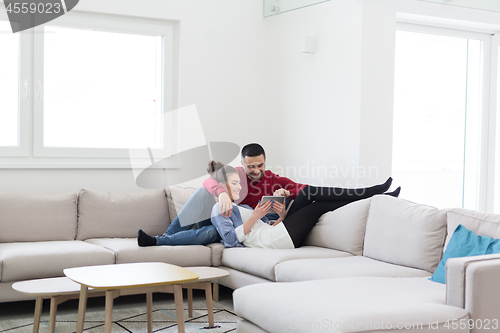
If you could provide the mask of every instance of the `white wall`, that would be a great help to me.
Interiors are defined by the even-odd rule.
[[[283,166],[294,166],[291,170],[284,169],[286,175],[299,181],[321,185],[366,186],[385,179],[390,175],[391,159],[394,44],[396,14],[393,3],[385,1],[363,0],[331,1],[268,18],[269,31],[278,46],[273,51],[274,67],[280,71],[281,81],[274,90],[281,95],[281,113],[285,115],[286,143],[280,156]],[[300,54],[299,47],[305,35],[315,35],[317,42],[317,52],[313,54]]]
[[[275,52],[276,66],[281,72],[281,89],[274,89],[282,95],[281,113],[294,116],[287,119],[285,123],[293,132],[287,136],[288,140],[281,156],[282,165],[295,166],[295,172],[287,174],[303,182],[320,184],[367,185],[382,181],[391,175],[392,155],[392,118],[394,83],[395,30],[398,19],[413,20],[420,23],[451,26],[461,29],[482,29],[486,31],[499,31],[500,13],[462,8],[413,0],[354,0],[350,1],[333,1],[269,18],[270,31],[281,47]],[[318,42],[317,54],[309,55],[299,54],[294,48],[306,34],[316,35]],[[321,167],[340,171],[336,176],[334,171],[326,177],[316,171]],[[298,135],[298,128],[308,131],[309,135]]]
[[[274,170],[301,182],[325,185],[354,184],[357,180],[357,176],[351,173],[358,164],[360,107],[362,32],[362,5],[361,1],[345,0],[327,2],[267,18],[266,23],[268,33],[272,41],[270,48],[269,61],[273,63],[272,69],[280,76],[272,88],[273,93],[280,97],[279,114],[281,118],[274,127],[277,145],[273,145],[269,155],[279,156],[280,164],[268,163],[275,166]],[[301,53],[301,46],[306,35],[316,36],[317,51],[313,54]]]
[[[249,120],[260,121],[264,116],[273,112],[269,94],[264,84],[267,74],[266,63],[264,20],[262,13],[262,2],[254,0],[219,0],[215,1],[199,0],[151,0],[140,2],[128,0],[85,0],[80,2],[74,10],[172,20],[180,21],[180,77],[179,81],[180,107],[195,104],[198,110],[207,141],[227,141],[242,145],[250,141],[267,141],[271,134],[264,128],[251,130]],[[135,183],[131,170],[115,169],[10,169],[0,168],[0,190],[9,191],[13,190],[58,192],[63,191],[77,191],[83,187],[113,190],[142,190]],[[191,184],[195,186],[201,184],[195,181]]]
[[[462,8],[413,0],[354,0],[350,1],[331,1],[269,18],[266,22],[277,46],[273,51],[276,70],[282,78],[274,91],[282,97],[281,114],[286,115],[286,142],[280,156],[282,165],[295,167],[286,174],[302,182],[333,185],[368,185],[385,180],[391,174],[392,162],[392,121],[394,78],[395,30],[398,19],[412,19],[421,24],[451,25],[461,29],[480,29],[500,31],[500,13]],[[301,54],[296,50],[301,38],[309,34],[316,35],[318,43],[317,51],[314,55]],[[316,172],[321,168],[339,172],[321,173]],[[301,128],[306,134],[301,134]]]
[[[381,182],[391,175],[392,155],[392,114],[393,108],[395,43],[396,11],[393,3],[381,1],[377,2],[366,0],[363,3],[362,49],[361,70],[361,103],[359,161],[359,183],[367,185],[374,182]]]
[[[418,24],[440,26],[457,29],[491,33],[500,32],[500,13],[425,2],[414,0],[397,0],[377,1],[363,0],[363,41],[361,111],[360,134],[360,167],[370,168],[370,166],[376,166],[379,181],[391,174],[392,154],[392,137],[393,125],[392,120],[394,81],[395,30],[397,21]]]
[[[500,22],[500,14],[427,3],[415,0],[335,0],[263,19],[261,0],[151,0],[140,2],[128,0],[84,0],[79,3],[76,10],[175,20],[180,21],[181,55],[179,87],[180,107],[196,103],[207,141],[228,141],[243,145],[249,142],[261,142],[267,150],[269,164],[273,170],[302,182],[327,185],[369,185],[385,178],[391,174],[394,46],[394,31],[397,12],[447,18],[453,20],[494,24]],[[45,191],[49,192],[76,191],[83,187],[107,190],[139,190],[130,170],[98,169],[64,169],[58,170],[0,169],[0,190]],[[304,54],[299,51],[304,35],[316,35],[318,51],[314,54]],[[201,184],[199,179],[190,183],[194,186]]]

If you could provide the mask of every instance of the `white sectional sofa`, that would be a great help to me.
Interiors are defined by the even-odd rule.
[[[141,228],[150,234],[161,234],[195,189],[172,187],[167,189],[133,193],[100,192],[86,189],[77,194],[48,194],[0,193],[0,302],[18,301],[29,298],[11,289],[12,283],[22,280],[61,276],[63,268],[88,265],[151,261],[158,261],[187,266],[218,266],[232,273],[218,282],[235,290],[233,296],[235,312],[244,319],[238,323],[238,332],[391,332],[397,329],[419,332],[458,331],[476,332],[480,323],[483,330],[500,332],[500,254],[452,259],[448,260],[446,284],[428,281],[441,259],[453,231],[460,224],[480,235],[500,238],[500,216],[461,209],[442,210],[383,195],[356,202],[322,216],[302,247],[290,250],[239,248],[226,249],[219,243],[206,246],[167,246],[139,248],[136,241],[137,230]]]
[[[152,234],[161,234],[166,230],[170,222],[176,215],[175,204],[182,205],[195,190],[173,188],[177,202],[173,202],[170,190],[155,190],[131,193],[105,192],[83,189],[79,193],[47,194],[0,192],[0,302],[6,302],[31,299],[29,295],[22,294],[12,289],[12,284],[18,281],[63,276],[63,269],[72,267],[121,263],[142,262],[164,262],[184,266],[212,266],[212,249],[207,246],[156,247],[142,248],[138,247],[136,238],[139,227]]]
[[[500,254],[449,259],[447,263],[446,285],[428,280],[436,268],[456,227],[461,224],[478,235],[500,238],[500,216],[462,209],[441,210],[388,196],[382,195],[354,203],[324,215],[313,230],[306,242],[307,246],[290,251],[296,251],[296,256],[259,249],[226,249],[223,253],[222,264],[232,268],[232,274],[226,280],[239,278],[251,284],[257,275],[261,278],[260,282],[273,280],[278,283],[255,284],[236,289],[232,295],[236,313],[245,320],[238,323],[238,332],[393,332],[399,330],[414,332],[457,331],[461,332],[500,331]],[[240,284],[229,281],[229,285],[240,287]],[[236,251],[242,251],[239,257]]]

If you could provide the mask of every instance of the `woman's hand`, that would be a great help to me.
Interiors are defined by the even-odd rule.
[[[258,205],[255,208],[251,216],[243,224],[243,231],[246,236],[249,233],[256,222],[266,215],[271,207],[272,203],[269,201],[263,203],[259,201]]]
[[[268,212],[272,205],[271,201],[268,201],[264,203],[260,202],[258,204],[254,210],[252,214],[252,216],[256,218],[258,220],[263,218]]]
[[[219,196],[219,204],[220,202],[219,208],[219,212],[220,212],[222,216],[227,218],[231,216],[232,215],[233,205],[232,207],[232,202],[228,193],[226,192],[222,192]]]
[[[290,192],[288,190],[284,189],[280,189],[276,190],[273,194],[273,196],[285,196],[283,197],[288,198],[290,196]]]
[[[286,216],[286,209],[285,205],[277,201],[273,201],[271,209],[272,208],[280,217],[278,221],[281,222]]]

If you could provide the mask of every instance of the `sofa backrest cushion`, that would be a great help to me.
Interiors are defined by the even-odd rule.
[[[59,241],[70,240],[74,240],[76,236],[77,224],[77,193],[71,193],[53,194],[35,193],[0,192],[0,242],[4,243],[13,242]]]
[[[147,233],[151,235],[163,234],[166,230],[170,222],[167,199],[164,190],[151,190],[140,192],[105,192],[88,189],[83,189],[79,191],[78,204],[78,228],[77,239],[82,240],[93,238],[130,238],[137,237],[138,229],[142,229]]]
[[[306,239],[303,245],[310,245],[328,248],[348,252],[355,255],[362,255],[363,251],[363,242],[370,204],[372,198],[368,198],[354,202],[330,212],[326,213],[321,216],[319,220]]]
[[[196,190],[195,188],[189,187],[172,186],[170,187],[166,187],[165,190],[167,194],[168,205],[169,207],[170,220],[173,221],[180,211],[186,202],[189,200]]]
[[[363,255],[375,259],[390,263],[434,272],[442,256],[446,232],[446,211],[429,206],[415,203],[385,195],[377,195],[372,198],[367,222]]]
[[[500,215],[498,214],[487,213],[465,209],[459,208],[452,208],[447,213],[447,236],[445,245],[445,249],[449,241],[458,225],[462,225],[479,236],[489,236],[497,239],[500,238]]]

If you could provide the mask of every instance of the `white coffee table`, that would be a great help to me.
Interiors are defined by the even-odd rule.
[[[55,328],[57,309],[58,305],[70,299],[78,299],[81,291],[81,285],[66,277],[54,278],[40,279],[17,282],[13,284],[13,289],[26,294],[35,295],[36,299],[35,311],[33,327],[33,333],[38,333],[40,324],[40,320],[42,311],[43,299],[51,298],[50,308],[49,333],[55,333]],[[182,288],[187,288],[188,294],[188,311],[189,317],[193,317],[193,312],[192,289],[198,289],[205,290],[207,306],[207,313],[210,327],[214,327],[214,321],[212,297],[211,282],[215,282],[219,278],[224,277],[230,274],[225,270],[213,267],[187,267],[185,268],[199,275],[199,279],[192,282],[187,282],[182,284]],[[105,296],[105,291],[89,288],[87,297],[94,297]],[[148,331],[151,332],[152,328],[152,315],[148,312]],[[173,292],[173,285],[165,286],[162,292]],[[152,298],[147,297],[151,304],[150,308],[152,309]],[[140,289],[137,293],[144,293]],[[131,293],[132,289],[127,291]]]
[[[187,269],[178,266],[162,263],[141,263],[106,265],[81,267],[65,269],[64,273],[67,277],[81,285],[77,325],[77,333],[83,332],[88,292],[89,287],[99,290],[105,291],[105,333],[111,333],[113,301],[117,296],[146,293],[147,299],[148,332],[152,332],[152,292],[173,292],[175,302],[178,332],[184,333],[183,303],[182,294],[182,284],[198,280],[199,275]]]
[[[78,298],[81,285],[65,277],[60,277],[58,278],[52,278],[32,280],[17,282],[12,285],[13,289],[23,293],[36,296],[35,311],[33,326],[33,333],[38,333],[39,329],[41,315],[42,311],[43,299],[51,299],[50,305],[49,332],[51,333],[55,333],[55,327],[57,308],[58,305],[68,300]],[[106,295],[101,291],[97,291],[90,288],[89,293],[94,297]]]
[[[182,286],[183,288],[187,288],[188,302],[188,316],[193,318],[193,310],[192,289],[198,289],[205,290],[205,294],[207,306],[207,313],[209,321],[209,327],[214,327],[215,323],[214,322],[213,306],[212,297],[212,282],[220,278],[224,277],[229,276],[229,272],[225,270],[213,267],[185,267],[199,275],[199,279],[193,282],[183,283]]]

